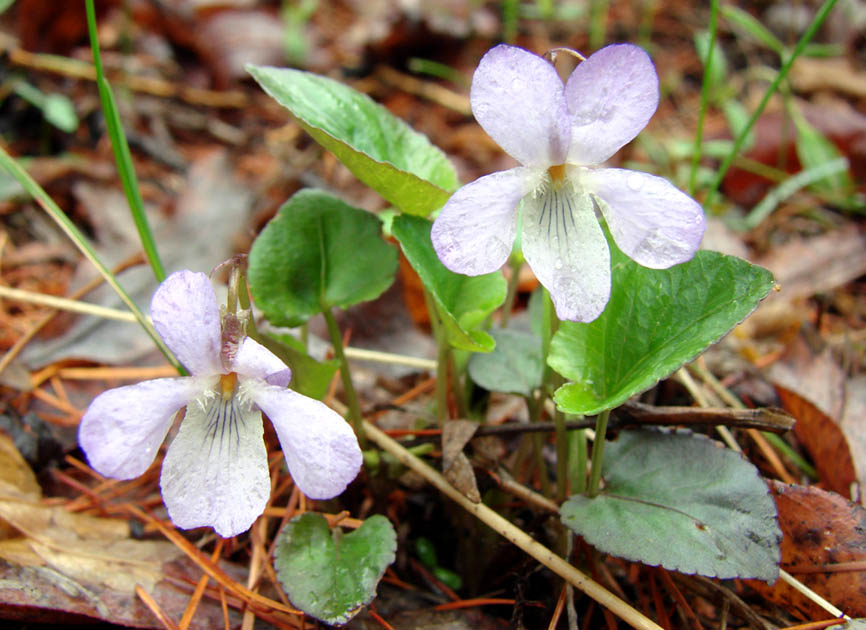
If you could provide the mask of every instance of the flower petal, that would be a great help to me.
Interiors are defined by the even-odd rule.
[[[220,395],[211,395],[191,403],[177,435],[171,444],[164,460],[160,482],[163,498],[171,519],[177,526],[185,529],[203,526],[212,526],[220,536],[229,537],[245,532],[263,512],[270,494],[270,482],[261,414],[256,408],[236,395],[226,401]]]
[[[523,49],[502,44],[493,48],[483,56],[474,74],[470,94],[472,111],[480,125],[507,153],[523,165],[546,168],[552,165],[563,163],[569,146],[569,118],[563,93],[564,86],[554,67],[542,58]]]
[[[616,243],[624,253],[643,266],[660,269],[689,260],[693,257],[698,248],[705,229],[705,216],[700,205],[665,179],[645,173],[621,169],[591,169],[582,179],[587,191],[595,193],[601,200],[600,206]]]
[[[645,127],[657,108],[659,99],[658,78],[651,59],[641,48],[627,43],[602,48],[578,65],[566,82],[565,95],[571,118],[571,143],[568,152],[568,163],[579,165],[593,165],[602,163],[635,137]]]
[[[158,288],[151,301],[151,313],[154,326],[169,348],[192,374],[216,374],[221,371],[220,354],[221,339],[220,314],[213,288],[207,276],[201,272],[179,271],[168,276]]]
[[[271,385],[287,387],[291,380],[291,370],[285,363],[264,346],[247,336],[239,348],[233,364],[234,370],[243,378],[250,378],[264,381]]]
[[[343,418],[321,402],[301,395],[291,390],[272,386],[259,386],[248,390],[251,397],[272,421],[283,450],[289,470],[297,486],[309,497],[315,499],[327,499],[340,494],[358,474],[362,461],[362,455],[354,431]]]
[[[79,444],[84,451],[91,467],[102,475],[117,479],[132,479],[144,473],[152,462],[171,425],[175,413],[202,391],[203,384],[200,379],[183,377],[157,379],[106,391],[93,400],[82,418],[78,433]]]
[[[505,171],[497,172],[480,178],[458,189],[446,203],[433,225],[431,235],[433,246],[441,262],[452,271],[472,276],[496,271],[505,263],[511,253],[516,234],[519,201],[541,182],[542,173],[536,169],[518,167]]]
[[[587,322],[594,320],[604,310],[610,295],[610,257],[608,245],[596,217],[591,197],[587,194],[575,193],[567,183],[558,191],[550,189],[539,195],[529,197],[524,201],[523,254],[539,281],[550,293],[558,317],[563,320]]]

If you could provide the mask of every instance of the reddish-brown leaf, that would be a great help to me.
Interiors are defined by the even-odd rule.
[[[790,485],[772,481],[770,487],[778,508],[780,527],[783,533],[781,567],[807,586],[852,617],[866,616],[866,509],[835,494],[813,487]],[[816,620],[827,618],[828,614],[783,581],[779,579],[772,587],[763,582],[749,581],[750,585],[765,597],[801,618]]]

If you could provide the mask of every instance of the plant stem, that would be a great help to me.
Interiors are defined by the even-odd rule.
[[[539,473],[541,484],[542,494],[546,497],[551,497],[552,495],[549,479],[547,473],[543,455],[544,437],[541,433],[531,435],[533,451]],[[537,423],[540,419],[541,411],[543,408],[544,395],[540,393],[537,401],[531,396],[527,396],[526,400],[530,415],[530,423]]]
[[[574,430],[568,432],[568,442],[570,457],[569,475],[570,491],[574,494],[579,494],[585,492],[587,484],[587,443],[585,430]]]
[[[597,416],[594,442],[592,452],[592,461],[589,484],[587,491],[588,497],[593,497],[598,494],[600,484],[606,431],[610,414],[610,410],[605,410]]]
[[[435,392],[437,421],[441,428],[448,419],[449,415],[448,404],[448,373],[450,353],[450,346],[445,336],[442,324],[439,318],[435,303],[425,287],[423,292],[433,334],[437,344],[437,359]]]
[[[97,77],[96,81],[106,125],[115,157],[118,172],[142,246],[143,250],[156,278],[160,282],[165,279],[166,274],[157,250],[156,244],[147,219],[128,143],[125,136],[122,123],[109,83],[105,77],[100,54],[94,4],[94,0],[86,0],[86,12],[88,28],[95,69]]]
[[[552,338],[558,327],[559,323],[549,291],[544,289],[542,339],[542,356],[544,363],[543,381],[538,404],[543,405],[544,398],[550,395],[555,388],[561,385],[562,379],[547,363]],[[557,409],[552,417],[554,421],[557,458],[556,476],[557,480],[557,497],[561,500],[565,499],[568,489],[569,450],[564,414]]]
[[[355,431],[362,449],[366,448],[366,439],[364,429],[363,420],[358,397],[352,381],[349,365],[343,347],[342,337],[337,323],[329,307],[323,307],[322,312],[326,322],[334,351],[340,363],[340,374],[348,406],[350,421]]]

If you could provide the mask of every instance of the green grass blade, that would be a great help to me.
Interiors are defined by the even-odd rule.
[[[704,123],[711,85],[713,79],[712,72],[714,52],[716,45],[716,40],[719,4],[718,0],[712,0],[709,30],[709,38],[708,51],[703,65],[704,71],[701,93],[701,98],[690,174],[689,179],[688,192],[690,196],[694,196],[697,178],[698,168],[702,153]]]
[[[753,38],[781,56],[785,55],[785,47],[783,43],[755,18],[749,13],[744,10],[732,5],[727,5],[721,8],[723,15],[726,19],[739,27]]]
[[[815,16],[812,22],[797,43],[789,58],[785,60],[776,77],[765,93],[760,103],[750,118],[748,123],[738,136],[735,141],[731,151],[720,166],[710,187],[704,206],[709,207],[713,201],[724,177],[733,162],[738,155],[752,128],[773,95],[787,76],[794,62],[802,53],[826,19],[838,0],[825,0]]]
[[[120,285],[114,275],[101,260],[86,238],[46,192],[6,151],[4,147],[0,145],[0,167],[5,168],[50,216],[73,242],[87,259],[93,264],[130,310],[164,355],[183,375],[187,373],[164,343],[149,320]]]
[[[87,22],[97,78],[97,86],[108,132],[115,157],[120,178],[145,255],[158,281],[164,280],[166,274],[157,250],[155,241],[146,216],[128,144],[110,86],[105,76],[100,55],[94,5],[93,0],[86,0]]]

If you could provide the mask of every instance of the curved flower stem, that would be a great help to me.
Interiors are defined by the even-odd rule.
[[[355,431],[362,449],[366,448],[366,439],[364,430],[363,419],[357,394],[352,381],[349,365],[343,347],[342,337],[337,323],[329,307],[323,307],[322,313],[326,323],[333,348],[336,356],[340,363],[340,373],[349,411],[349,419]]]
[[[592,461],[589,485],[587,489],[587,495],[592,498],[598,494],[600,484],[606,431],[610,414],[610,410],[606,410],[597,415],[596,424],[595,435],[592,452]]]

